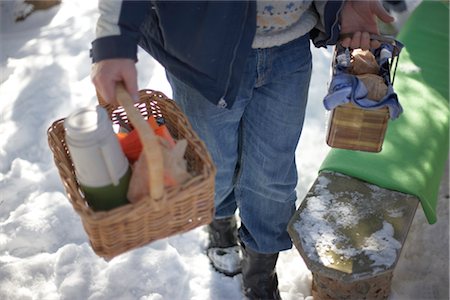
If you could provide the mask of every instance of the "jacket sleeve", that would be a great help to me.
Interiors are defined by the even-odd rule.
[[[339,16],[344,2],[343,0],[331,0],[327,1],[323,0],[314,0],[313,4],[316,11],[319,16],[319,19],[317,24],[310,34],[311,38],[313,42],[316,47],[326,47],[326,45],[332,45],[336,44],[339,38],[340,28]]]
[[[99,0],[98,6],[100,15],[96,27],[96,39],[92,42],[91,55],[93,63],[106,59],[117,58],[129,58],[137,61],[137,45],[140,39],[140,27],[151,8],[151,1],[139,1]]]

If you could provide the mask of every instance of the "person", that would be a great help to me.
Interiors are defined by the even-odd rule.
[[[318,47],[337,44],[340,33],[352,33],[340,41],[344,47],[369,49],[379,46],[379,42],[370,39],[370,33],[378,34],[377,17],[384,22],[392,22],[393,18],[386,12],[380,1],[325,1],[321,0],[287,1],[115,1],[99,0],[100,16],[97,25],[96,38],[92,43],[91,54],[93,61],[91,76],[97,90],[107,102],[115,103],[115,84],[122,81],[130,94],[136,99],[138,94],[136,65],[138,44],[164,66],[173,91],[173,98],[187,116],[194,129],[207,146],[217,169],[215,181],[215,219],[208,227],[209,237],[208,256],[217,270],[231,276],[241,272],[245,297],[251,299],[281,299],[275,267],[279,252],[291,248],[292,243],[287,231],[287,225],[295,210],[297,175],[295,152],[302,130],[312,66],[310,39]],[[237,210],[240,218],[239,229],[236,220]]]

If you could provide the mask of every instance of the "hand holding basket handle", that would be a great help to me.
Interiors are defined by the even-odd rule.
[[[160,144],[158,138],[153,131],[148,125],[137,108],[134,106],[134,102],[122,83],[118,83],[116,86],[116,95],[117,101],[124,109],[127,114],[128,118],[137,131],[143,145],[143,153],[140,155],[145,155],[148,166],[149,174],[149,179],[150,195],[151,199],[156,201],[162,199],[164,192],[164,184],[163,177],[164,171],[163,160],[163,156]]]
[[[382,43],[395,43],[395,38],[390,36],[375,34],[369,34],[369,36],[370,40],[374,40],[378,41]],[[340,39],[341,40],[342,40],[353,37],[354,33],[341,33],[339,37]]]
[[[342,39],[341,43],[343,47],[355,49],[360,48],[364,50],[367,50],[371,48],[377,48],[381,45],[379,41],[370,37],[370,34],[379,34],[378,24],[377,19],[378,19],[385,23],[390,23],[395,20],[384,8],[380,0],[370,1],[347,0],[345,1],[340,14],[341,33],[350,33],[352,34]]]

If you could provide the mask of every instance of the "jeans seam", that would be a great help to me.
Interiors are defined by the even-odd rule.
[[[257,62],[256,66],[257,76],[255,83],[255,87],[259,87],[263,85],[265,80],[265,68],[264,70],[265,62],[265,53],[266,49],[257,49]]]
[[[238,160],[239,168],[236,173],[235,176],[235,181],[234,188],[235,198],[236,204],[238,208],[241,206],[241,201],[242,201],[241,197],[242,195],[241,183],[242,177],[242,170],[244,167],[244,162],[242,152],[243,154],[244,148],[244,135],[243,124],[242,119],[241,119],[239,127],[238,148]]]

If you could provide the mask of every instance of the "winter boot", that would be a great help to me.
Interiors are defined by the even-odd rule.
[[[244,295],[251,300],[282,300],[278,288],[278,280],[275,268],[278,257],[278,253],[270,254],[264,254],[256,252],[247,248],[242,244],[241,248],[243,253],[242,270]]]
[[[207,251],[207,255],[215,269],[220,272],[228,276],[233,276],[241,272],[241,263],[242,257],[240,249],[237,239],[237,225],[235,216],[219,219],[217,219],[210,223],[207,228],[209,236],[209,243]]]

